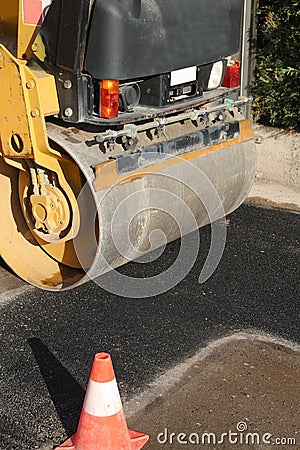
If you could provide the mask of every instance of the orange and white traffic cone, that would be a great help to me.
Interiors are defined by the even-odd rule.
[[[110,355],[105,353],[100,353],[95,356],[80,418],[77,432],[63,444],[55,449],[58,450],[140,450],[148,440],[150,436],[134,431],[128,430],[119,393]]]

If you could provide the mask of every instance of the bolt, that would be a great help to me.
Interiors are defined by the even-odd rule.
[[[72,81],[68,79],[64,81],[63,86],[65,89],[70,89],[72,86]]]
[[[34,108],[31,112],[31,116],[34,118],[36,118],[40,116],[40,112],[38,108]]]
[[[55,204],[53,203],[51,203],[50,206],[51,209],[55,209]]]
[[[39,48],[37,43],[33,43],[32,46],[33,47],[31,47],[33,52],[37,52]]]
[[[36,85],[35,86],[35,81],[32,79],[31,79],[26,83],[26,87],[29,89],[34,89]]]
[[[72,108],[66,108],[64,112],[64,115],[67,117],[71,117],[73,115],[73,111]]]
[[[62,225],[64,224],[64,220],[60,220],[59,222],[61,226]]]

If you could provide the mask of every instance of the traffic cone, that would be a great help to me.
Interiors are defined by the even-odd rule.
[[[60,446],[55,450],[140,450],[148,440],[149,436],[132,430],[128,430],[119,393],[110,355],[105,353],[98,353],[95,356],[80,418],[77,431],[73,436]]]

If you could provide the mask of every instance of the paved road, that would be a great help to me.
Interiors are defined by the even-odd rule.
[[[212,278],[203,285],[199,285],[198,278],[204,255],[199,257],[193,269],[181,283],[170,291],[157,297],[141,300],[120,298],[108,293],[92,282],[70,292],[54,293],[32,289],[5,302],[5,294],[1,293],[1,391],[0,450],[27,450],[50,448],[47,444],[59,443],[75,430],[93,357],[96,352],[104,350],[111,353],[122,396],[126,399],[141,391],[163,371],[191,355],[214,338],[224,336],[238,330],[256,329],[300,343],[299,266],[299,214],[243,206],[229,217],[227,245],[221,263]],[[168,246],[164,256],[159,259],[160,269],[172,262],[178,251],[178,242]],[[142,275],[145,267],[130,262],[124,270],[127,274]],[[200,232],[203,248],[209,248],[209,227]],[[158,267],[152,264],[148,269],[153,272]]]

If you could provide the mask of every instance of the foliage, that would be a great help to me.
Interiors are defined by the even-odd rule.
[[[254,118],[272,125],[287,128],[300,128],[300,122],[300,0],[260,0],[257,15],[257,39],[256,44],[257,58],[254,82],[252,88],[252,93],[254,97]]]

